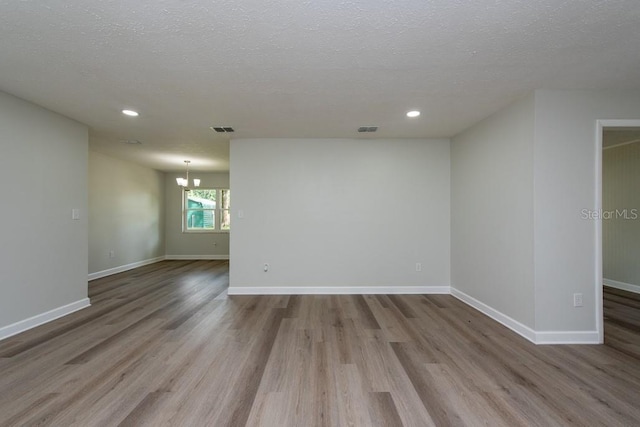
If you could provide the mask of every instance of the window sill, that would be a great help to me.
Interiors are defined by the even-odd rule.
[[[229,234],[230,232],[231,231],[219,230],[183,230],[182,233],[185,234]]]

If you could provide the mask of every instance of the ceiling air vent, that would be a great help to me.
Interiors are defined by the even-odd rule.
[[[209,128],[219,133],[230,133],[234,132],[234,129],[231,127],[219,127],[213,126]]]
[[[363,126],[358,128],[358,132],[362,133],[367,132],[375,132],[379,129],[378,128],[377,126]]]

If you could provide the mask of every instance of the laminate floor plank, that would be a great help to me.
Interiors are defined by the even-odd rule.
[[[640,409],[636,403],[640,390],[640,296],[616,289],[604,288],[605,346],[537,346],[449,295],[362,295],[228,296],[228,261],[164,261],[90,282],[91,307],[0,342],[0,426],[48,425],[55,426],[317,426],[394,426],[489,425],[493,426],[640,425]]]
[[[402,427],[403,424],[390,392],[371,392],[369,395],[369,408],[372,426],[383,427]]]
[[[409,331],[404,325],[406,318],[397,307],[390,304],[382,304],[378,294],[376,298],[370,299],[369,304],[371,310],[381,327],[380,332],[387,342],[401,342],[410,341],[412,338]]]

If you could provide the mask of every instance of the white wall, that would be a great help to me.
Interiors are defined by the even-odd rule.
[[[229,259],[229,233],[182,233],[182,190],[176,185],[176,177],[183,177],[185,173],[167,173],[165,177],[165,205],[166,219],[165,223],[166,245],[166,256],[170,259]],[[201,179],[200,188],[229,188],[229,173],[209,173],[191,172],[190,177]],[[234,206],[234,190],[231,194],[231,206]],[[232,219],[231,225],[232,233],[236,222]]]
[[[123,266],[136,265],[165,255],[164,201],[164,174],[160,172],[95,152],[89,151],[89,275],[100,276],[99,272],[119,271]],[[114,252],[114,257],[110,257],[110,251]]]
[[[534,329],[533,224],[533,148],[534,126],[534,96],[530,95],[488,118],[452,139],[451,147],[452,273],[452,287],[529,327]]]
[[[598,289],[601,279],[597,277],[596,221],[583,219],[583,210],[596,210],[597,169],[596,140],[597,120],[614,119],[638,119],[640,115],[640,91],[578,91],[538,90],[528,98],[498,113],[454,138],[452,142],[452,286],[468,293],[486,307],[488,312],[494,311],[526,325],[532,334],[529,338],[538,342],[598,342]],[[494,216],[503,209],[515,209],[513,213],[496,222]],[[573,307],[574,293],[583,294],[583,307]],[[481,214],[479,219],[466,217],[463,211],[474,208]],[[533,276],[526,258],[533,241]],[[473,141],[487,147],[487,153],[472,145]],[[521,169],[503,166],[507,160],[513,165],[520,165]],[[531,189],[530,166],[533,165],[533,193]],[[533,206],[533,222],[527,211]],[[508,139],[514,139],[515,147],[507,144]],[[471,175],[477,175],[478,183],[471,180]],[[527,149],[533,140],[533,151]],[[533,296],[530,290],[533,277]]]
[[[267,288],[354,287],[448,286],[450,282],[449,140],[363,140],[341,139],[238,139],[231,141],[231,160],[232,216],[230,284],[232,288],[251,287]],[[268,273],[263,272],[263,263],[271,264]],[[422,263],[422,272],[416,272],[416,263]],[[244,218],[237,217],[241,210]]]
[[[54,316],[65,312],[64,306],[71,304],[75,309],[88,304],[87,295],[87,170],[88,130],[86,126],[7,94],[0,92],[0,142],[1,146],[0,165],[0,197],[4,206],[0,211],[0,246],[2,253],[0,260],[0,337],[9,335],[23,328],[16,323],[52,310],[61,309]],[[79,209],[80,220],[72,220],[72,209]],[[47,320],[42,318],[33,322]]]
[[[613,213],[603,220],[603,273],[605,279],[629,285],[635,286],[634,290],[640,291],[640,142],[605,149],[603,153],[603,212]]]
[[[640,91],[560,91],[542,90],[536,92],[536,127],[534,159],[535,191],[534,205],[535,209],[535,274],[536,330],[541,331],[596,331],[596,288],[601,281],[596,276],[596,221],[581,219],[582,209],[596,209],[596,121],[600,119],[640,119]],[[573,293],[582,293],[584,297],[584,308],[573,308]]]

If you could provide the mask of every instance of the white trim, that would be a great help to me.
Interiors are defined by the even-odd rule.
[[[537,343],[535,331],[527,326],[508,316],[496,310],[482,302],[452,287],[451,290],[451,295],[505,326],[533,343]]]
[[[604,285],[610,287],[627,291],[640,294],[640,285],[631,284],[623,282],[616,281],[608,279],[604,278],[606,279],[603,279],[604,283]]]
[[[4,327],[0,328],[0,340],[2,340],[25,331],[36,327],[54,320],[90,306],[90,301],[88,297],[80,300],[31,317],[17,322]]]
[[[595,255],[594,264],[595,286],[595,309],[596,329],[598,333],[598,343],[604,343],[604,317],[602,279],[603,275],[603,245],[602,222],[601,216],[599,214],[595,220]],[[595,212],[602,212],[602,200],[603,194],[602,190],[603,184],[603,132],[604,122],[597,120],[596,125],[595,152]]]
[[[539,332],[536,332],[536,344],[600,344],[600,335],[598,331],[543,331]]]
[[[188,230],[183,230],[182,233],[185,234],[230,234],[230,230],[226,230],[206,229],[192,229]]]
[[[451,287],[451,295],[455,297],[517,333],[531,342],[538,345],[543,344],[600,344],[600,335],[598,331],[535,331],[527,326],[508,316],[498,311],[457,289]]]
[[[447,286],[357,286],[295,287],[291,286],[275,287],[258,287],[230,286],[228,289],[228,295],[341,295],[392,294],[449,294],[451,289]]]
[[[603,120],[598,120],[602,127],[629,127],[633,128],[640,127],[640,119],[605,119]]]
[[[104,277],[119,273],[143,266],[155,263],[163,260],[166,258],[163,256],[154,258],[136,262],[104,270],[88,274],[88,280],[90,281]]]
[[[170,260],[229,260],[229,254],[225,255],[166,255],[163,259]]]

